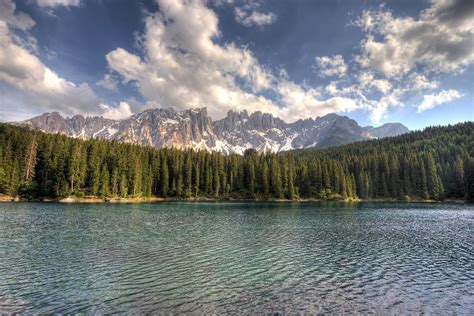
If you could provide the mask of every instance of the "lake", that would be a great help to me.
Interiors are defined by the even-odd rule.
[[[258,203],[217,202],[200,203],[171,202],[151,204],[70,204],[48,203],[0,203],[0,310],[4,313],[65,313],[80,312],[92,314],[115,313],[195,313],[293,313],[474,314],[474,206],[458,204],[374,203]]]

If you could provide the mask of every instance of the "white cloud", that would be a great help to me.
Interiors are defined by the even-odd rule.
[[[216,6],[221,6],[234,4],[234,0],[208,0],[208,2],[210,2]]]
[[[361,42],[360,54],[355,56],[356,66],[356,72],[353,80],[346,80],[353,83],[342,88],[331,82],[326,88],[326,92],[331,95],[348,96],[355,98],[363,108],[370,112],[371,119],[376,122],[383,118],[391,107],[398,107],[405,106],[406,99],[425,90],[433,90],[439,88],[439,81],[432,79],[441,75],[455,75],[465,70],[467,66],[474,61],[474,46],[471,41],[474,36],[474,6],[471,1],[461,0],[433,0],[428,8],[424,10],[416,17],[396,17],[382,5],[378,10],[365,11],[355,24],[367,33],[365,37]],[[451,89],[450,92],[443,91],[438,94],[429,94],[418,109],[419,112],[437,105],[439,100],[449,97],[457,97]]]
[[[250,10],[240,7],[236,7],[234,11],[236,21],[241,24],[245,26],[249,27],[253,25],[261,26],[271,24],[277,20],[277,16],[273,13],[263,13],[255,11],[251,9]]]
[[[16,12],[16,4],[9,0],[0,0],[0,22],[5,23],[5,27],[9,28],[9,36],[12,42],[18,45],[26,48],[32,51],[37,51],[37,44],[36,39],[32,36],[28,32],[31,28],[35,26],[35,22],[29,15],[22,12]]]
[[[202,2],[197,0],[184,1],[158,0],[160,12],[149,14],[145,20],[145,30],[140,39],[142,55],[133,54],[121,48],[117,48],[106,55],[110,73],[98,84],[107,85],[110,78],[114,77],[126,84],[134,84],[145,99],[145,104],[134,103],[131,107],[132,111],[139,111],[145,107],[173,107],[179,109],[207,106],[211,115],[217,118],[224,116],[229,109],[268,112],[290,121],[302,118],[318,116],[333,112],[344,112],[360,109],[367,111],[374,122],[380,121],[392,107],[405,106],[404,102],[410,94],[436,89],[440,84],[433,78],[432,73],[460,71],[471,61],[470,53],[460,49],[461,54],[447,54],[454,48],[464,47],[465,32],[472,34],[469,24],[442,17],[440,11],[435,9],[439,2],[435,2],[416,19],[407,17],[399,18],[383,9],[365,12],[356,24],[368,33],[361,45],[361,54],[357,56],[353,74],[348,74],[348,65],[341,55],[315,57],[315,62],[321,75],[339,77],[338,81],[332,81],[324,88],[311,87],[291,81],[283,67],[276,76],[258,61],[248,47],[238,47],[232,42],[219,43],[218,16]],[[235,10],[242,18],[259,7],[250,5]],[[448,29],[455,23],[465,31]],[[270,99],[267,92],[274,94],[276,98]],[[455,37],[460,40],[456,45]],[[449,33],[451,37],[444,38]]]
[[[17,28],[23,31],[25,31],[33,27],[35,24],[34,20],[28,15],[22,12],[15,12],[17,6],[10,0],[0,0],[0,21],[3,21],[8,24],[12,27]]]
[[[347,71],[347,66],[342,56],[340,55],[336,55],[331,57],[329,56],[319,56],[315,58],[316,64],[318,68],[319,72],[317,72],[323,76],[340,76],[344,75]]]
[[[340,91],[337,86],[337,82],[333,81],[332,81],[326,86],[325,91],[330,95],[337,95],[341,92]]]
[[[461,71],[469,64],[474,61],[474,48],[472,42],[474,31],[474,23],[473,18],[474,6],[470,0],[433,0],[431,7],[421,12],[418,18],[406,17],[396,17],[390,12],[383,9],[376,11],[365,11],[356,24],[369,33],[361,44],[361,54],[358,59],[361,66],[391,78],[404,76],[419,67],[426,72],[446,72]]]
[[[376,80],[372,81],[371,85],[383,93],[387,93],[391,88],[391,84],[389,81],[381,79]]]
[[[268,112],[289,121],[336,112],[344,112],[360,109],[367,111],[374,123],[383,118],[391,107],[404,106],[407,95],[425,93],[423,101],[418,107],[419,112],[453,100],[462,96],[457,90],[425,92],[440,87],[433,74],[462,72],[474,59],[472,40],[474,34],[473,5],[467,0],[436,0],[416,17],[397,17],[383,7],[378,10],[364,12],[356,24],[368,33],[361,43],[361,50],[349,73],[348,64],[341,55],[315,57],[315,63],[321,76],[341,77],[324,87],[312,87],[291,81],[284,67],[274,73],[260,63],[248,47],[240,47],[232,42],[222,42],[217,15],[200,0],[158,0],[160,11],[146,15],[145,29],[139,40],[142,51],[137,55],[118,47],[107,54],[106,59],[111,71],[95,84],[113,91],[119,82],[135,86],[144,98],[144,102],[129,100],[116,106],[104,105],[87,83],[73,83],[45,65],[38,56],[35,39],[29,32],[36,24],[29,15],[17,11],[12,0],[0,0],[0,91],[2,98],[0,116],[4,119],[50,111],[59,111],[66,115],[83,114],[89,115],[101,114],[111,118],[122,118],[149,107],[173,107],[179,109],[207,106],[211,115],[217,118],[224,116],[229,109]],[[249,2],[234,9],[236,20],[247,26],[274,23],[277,17],[272,13],[261,13],[257,2]],[[81,0],[36,0],[41,7],[78,6]],[[219,0],[214,3],[229,4],[232,0]]]
[[[60,77],[53,71],[42,63],[39,58],[34,55],[24,48],[16,44],[12,41],[8,27],[0,21],[0,41],[1,45],[0,58],[0,81],[9,85],[13,88],[23,91],[25,96],[31,103],[48,110],[60,110],[65,113],[81,113],[82,111],[93,112],[98,103],[98,101],[94,93],[87,84],[83,84],[77,85]]]
[[[119,47],[106,55],[109,67],[119,75],[124,83],[134,82],[143,96],[148,100],[165,107],[171,106],[180,109],[207,106],[213,116],[223,116],[229,108],[240,109],[250,108],[271,110],[273,106],[271,101],[241,89],[236,82],[239,77],[252,91],[257,92],[269,88],[272,76],[268,71],[261,67],[248,49],[239,49],[232,43],[221,45],[215,44],[214,39],[220,36],[217,15],[198,1],[192,1],[188,3],[164,0],[159,2],[161,11],[147,17],[145,21],[146,25],[142,40],[145,58],[143,59]]]
[[[132,115],[133,114],[130,108],[130,105],[126,102],[120,102],[119,106],[117,107],[110,106],[105,104],[100,104],[100,106],[103,110],[104,111],[102,115],[103,117],[111,119],[118,120],[126,118]]]
[[[110,74],[106,74],[102,79],[96,82],[96,86],[97,85],[104,88],[108,90],[116,90],[118,82],[116,78]]]
[[[369,89],[374,88],[383,93],[386,93],[390,91],[392,87],[392,85],[389,80],[381,79],[375,79],[374,73],[365,71],[361,71],[358,75],[357,79],[359,84],[358,88],[362,89],[369,88]]]
[[[6,13],[2,11],[0,23],[0,88],[2,92],[2,101],[4,101],[0,110],[0,114],[11,116],[12,111],[20,107],[30,109],[32,113],[48,111],[59,111],[65,114],[94,114],[99,113],[99,101],[92,89],[86,83],[76,84],[61,77],[51,69],[44,65],[40,59],[24,46],[24,42],[16,40],[14,30],[19,28],[25,31],[34,26],[34,21],[27,15],[20,12],[16,13],[14,4],[7,0],[1,0],[1,6],[12,8]]]
[[[318,116],[331,112],[351,110],[356,107],[355,102],[344,98],[332,98],[328,100],[320,100],[319,93],[315,89],[302,86],[290,81],[284,76],[278,77],[259,63],[248,48],[238,47],[231,41],[220,45],[215,41],[220,35],[217,15],[200,1],[183,1],[159,0],[160,11],[145,18],[145,31],[141,39],[144,57],[133,54],[121,48],[117,48],[106,55],[108,65],[114,75],[118,75],[124,84],[130,83],[134,84],[147,101],[146,106],[174,107],[179,110],[206,106],[213,117],[217,118],[225,116],[228,110],[240,110],[268,112],[288,120]],[[281,104],[276,103],[261,93],[266,91],[272,91],[276,93]]]
[[[78,6],[81,4],[81,0],[37,0],[37,4],[42,7],[48,7],[52,8],[60,6],[70,7],[71,6]]]
[[[411,83],[411,89],[417,91],[415,90],[433,89],[437,88],[439,86],[439,82],[435,81],[431,81],[426,78],[426,76],[418,74],[413,74],[410,79]]]
[[[370,112],[370,117],[373,122],[379,122],[387,114],[387,110],[391,107],[399,106],[403,106],[403,103],[401,103],[401,99],[407,91],[405,88],[396,88],[385,94],[378,100],[368,100],[366,105]]]
[[[383,79],[371,72],[361,69],[352,80],[331,81],[323,90],[330,96],[336,96],[353,99],[358,108],[368,111],[371,120],[376,123],[386,116],[388,109],[392,107],[401,107],[405,106],[404,99],[407,95],[419,92],[427,89],[431,90],[437,88],[439,83],[436,81],[430,81],[423,75],[414,73],[406,78],[402,81],[398,81],[389,79]],[[347,84],[348,81],[352,81],[352,84]],[[378,92],[375,96],[373,92]]]
[[[360,106],[352,99],[337,96],[324,100],[319,100],[320,93],[316,90],[312,88],[306,89],[301,86],[286,80],[284,80],[277,85],[277,90],[283,102],[286,106],[279,111],[279,116],[280,116],[290,121],[294,121],[301,118],[305,118],[325,115],[330,113],[339,112],[348,112],[356,109]]]
[[[418,107],[418,111],[419,113],[433,108],[441,104],[450,102],[463,96],[463,94],[462,94],[456,90],[449,89],[451,90],[442,90],[440,93],[436,94],[425,95],[422,102]]]

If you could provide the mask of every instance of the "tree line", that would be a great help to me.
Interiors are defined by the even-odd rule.
[[[0,124],[0,194],[19,195],[28,198],[74,196],[123,197],[226,198],[247,198],[252,199],[283,198],[287,199],[304,198],[333,199],[361,198],[366,199],[406,199],[440,200],[451,198],[474,200],[474,124],[469,122],[445,127],[432,127],[424,130],[386,139],[365,141],[328,149],[308,149],[279,153],[259,153],[254,150],[247,150],[244,155],[225,155],[213,152],[165,148],[161,149],[101,140],[79,140],[56,134],[47,134],[5,124]]]

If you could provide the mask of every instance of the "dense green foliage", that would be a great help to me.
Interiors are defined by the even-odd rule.
[[[260,154],[253,150],[247,150],[244,155],[225,155],[203,151],[163,149],[96,140],[78,140],[59,135],[46,134],[0,123],[0,193],[30,197],[53,197],[73,195],[81,196],[124,197],[154,196],[186,198],[193,197],[235,198],[357,198],[431,199],[440,201],[446,197],[474,199],[474,124],[470,122],[453,126],[428,128],[423,131],[386,139],[361,142],[329,149],[310,149],[274,154]]]

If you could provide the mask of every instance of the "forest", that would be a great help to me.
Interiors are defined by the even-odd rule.
[[[206,198],[225,199],[320,199],[341,200],[360,199],[427,200],[459,199],[474,201],[474,123],[467,122],[451,126],[433,127],[391,138],[365,141],[326,149],[306,149],[277,153],[259,153],[254,150],[247,150],[244,155],[225,155],[215,152],[148,147],[93,139],[89,140],[74,139],[58,134],[47,134],[6,124],[0,124],[0,194],[22,197],[26,199],[53,198],[70,196],[83,197],[161,197],[179,199]]]

